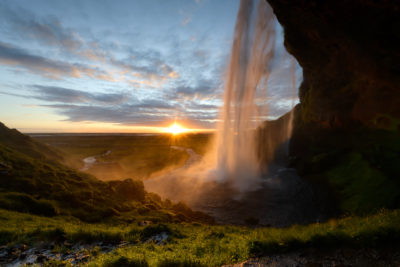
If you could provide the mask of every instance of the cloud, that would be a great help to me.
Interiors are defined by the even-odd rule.
[[[34,55],[20,48],[12,46],[12,45],[0,42],[0,64],[26,69],[30,72],[54,79],[60,79],[66,76],[74,78],[79,78],[83,76],[105,80],[112,81],[114,80],[112,76],[105,72],[97,68],[92,68],[85,65],[76,63],[72,64],[64,61],[54,60],[40,56]]]
[[[221,94],[221,87],[222,85],[220,79],[205,79],[199,78],[195,85],[190,85],[182,84],[177,86],[173,91],[171,95],[173,97],[188,99],[201,99],[218,98]]]
[[[215,88],[211,86],[207,85],[204,85],[200,86],[195,86],[197,87],[191,86],[181,86],[176,88],[176,93],[179,95],[185,96],[189,96],[193,97],[197,95],[203,95],[214,94],[215,92]]]
[[[28,38],[35,40],[42,44],[54,46],[70,51],[76,51],[82,47],[83,43],[78,34],[70,29],[65,28],[57,17],[49,16],[38,18],[28,10],[21,8],[16,8],[12,9],[8,6],[2,5],[0,8],[0,14],[6,18],[6,22],[13,31],[25,40]]]
[[[137,78],[148,81],[150,84],[154,82],[164,81],[170,78],[174,79],[179,77],[179,74],[170,66],[159,59],[148,59],[144,62],[140,62],[144,60],[137,60],[132,56],[124,60],[119,60],[112,58],[108,61],[113,65],[121,69],[124,73],[128,73]],[[136,60],[139,64],[131,64],[131,62],[135,62]]]
[[[12,93],[1,91],[0,90],[0,94],[5,95],[18,97],[27,98],[27,95]]]
[[[34,94],[24,97],[37,99],[49,102],[56,102],[53,104],[49,103],[40,105],[42,107],[50,108],[54,109],[57,114],[65,116],[67,121],[77,122],[88,121],[106,122],[117,123],[125,125],[139,125],[144,124],[154,126],[164,125],[166,122],[179,115],[180,120],[188,122],[193,125],[201,125],[207,127],[211,127],[217,115],[217,106],[209,104],[203,104],[191,101],[167,101],[157,98],[147,97],[149,98],[139,99],[128,94],[120,93],[109,94],[105,93],[90,93],[78,90],[49,86],[34,85]]]
[[[40,103],[71,121],[92,121],[131,124],[150,124],[165,123],[176,116],[196,124],[202,124],[209,128],[216,120],[223,97],[223,80],[229,59],[230,41],[232,29],[216,27],[224,24],[223,15],[217,17],[210,22],[223,22],[217,24],[202,20],[198,13],[201,7],[206,7],[208,3],[195,0],[188,5],[177,5],[172,17],[167,20],[161,32],[145,24],[141,16],[121,19],[110,13],[109,19],[105,22],[97,7],[91,7],[90,10],[71,8],[75,14],[64,12],[57,3],[49,5],[46,9],[31,8],[32,3],[27,3],[24,8],[18,8],[22,4],[9,1],[0,3],[0,32],[2,36],[0,43],[0,62],[2,70],[13,69],[22,70],[27,73],[33,73],[53,80],[42,83],[43,79],[32,78],[28,76],[17,83],[25,82],[38,84],[29,86],[29,91],[25,94],[8,86],[10,93],[0,92],[11,96],[32,99],[33,104]],[[272,77],[268,89],[268,99],[261,95],[260,105],[269,106],[270,115],[281,115],[290,108],[291,89],[284,86],[283,81],[290,81],[290,77],[283,69],[276,71],[278,78]],[[95,92],[97,88],[102,88],[108,84],[98,80],[114,81],[112,88],[121,91],[103,92]],[[72,86],[78,82],[85,87]],[[26,84],[19,89],[26,90]],[[76,78],[70,82],[68,78]],[[10,75],[11,80],[16,76]],[[225,30],[230,33],[225,35]]]
[[[68,103],[99,103],[115,105],[123,103],[129,100],[129,95],[122,93],[89,93],[84,91],[53,86],[48,86],[34,85],[35,91],[38,94],[33,96],[33,98],[46,101]]]
[[[162,102],[160,106],[156,106],[155,103],[148,103],[144,101],[137,104],[128,104],[116,106],[83,105],[65,105],[61,104],[43,105],[42,106],[56,109],[56,112],[67,117],[67,121],[79,122],[84,121],[93,121],[117,123],[127,125],[138,125],[142,124],[153,125],[153,126],[162,124],[171,119],[171,113],[165,110],[173,112],[175,107],[163,104]]]
[[[113,57],[109,45],[102,43],[86,36],[83,37],[79,35],[78,31],[65,27],[59,19],[54,16],[38,17],[27,9],[7,6],[0,3],[0,16],[6,18],[3,23],[8,29],[13,36],[18,36],[25,41],[28,39],[36,41],[41,44],[58,48],[62,55],[70,57],[72,55],[78,59],[85,61],[100,62],[122,69],[121,75],[134,73],[142,80],[147,80],[149,84],[179,77],[178,73],[170,66],[164,62],[162,62],[160,53],[151,50],[140,52],[136,51],[132,53],[131,48],[127,51],[115,51],[120,54],[131,54],[124,60],[118,60]],[[62,62],[58,62],[56,70],[62,67],[66,69],[74,68],[68,71],[78,77],[83,73],[90,77],[108,80],[113,80],[110,76],[104,73],[98,75],[92,71],[93,68],[86,68],[76,70],[79,66],[59,66]],[[45,71],[50,70],[47,66],[51,63],[47,62],[40,65],[46,65]],[[112,50],[116,50],[115,46]]]
[[[65,29],[61,23],[57,18],[48,18],[41,22],[33,20],[27,21],[20,20],[16,21],[16,27],[18,31],[22,32],[26,32],[33,39],[35,39],[42,43],[45,43],[50,45],[57,46],[70,51],[75,51],[82,47],[82,43],[79,39],[78,34],[70,30]]]
[[[210,112],[214,112],[215,114],[219,108],[219,106],[218,105],[208,104],[200,104],[193,102],[194,103],[189,103],[191,104],[187,106],[188,110],[201,110]]]

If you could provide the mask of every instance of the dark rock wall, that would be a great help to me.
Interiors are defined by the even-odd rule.
[[[400,192],[400,91],[400,1],[392,1],[332,0],[328,1],[292,0],[268,0],[285,31],[285,45],[288,51],[294,55],[303,69],[303,82],[300,88],[300,104],[296,107],[293,136],[290,144],[291,156],[297,159],[293,162],[301,175],[318,179],[335,185],[338,193],[342,199],[349,199],[353,193],[371,194],[373,187],[380,189],[371,199],[380,199],[379,195],[391,195],[390,199],[376,206],[399,206],[400,195],[388,191],[388,187],[395,187]],[[341,205],[344,210],[359,210],[364,203],[359,197],[356,203],[352,202]],[[372,185],[369,180],[379,179],[379,184]],[[356,173],[352,171],[362,168],[364,169]]]
[[[296,57],[303,69],[304,75],[304,81],[300,89],[300,97],[302,105],[302,119],[306,122],[318,122],[321,126],[334,128],[348,125],[361,124],[374,128],[395,129],[399,130],[400,106],[400,56],[400,5],[398,1],[358,1],[351,0],[311,1],[307,0],[301,1],[269,0],[279,21],[283,25],[285,32],[285,45],[288,51]]]

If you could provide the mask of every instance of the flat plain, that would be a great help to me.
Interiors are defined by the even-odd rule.
[[[166,171],[174,169],[184,165],[189,156],[185,149],[176,149],[176,147],[188,148],[193,149],[198,155],[204,155],[211,142],[212,134],[187,134],[176,136],[169,134],[31,134],[31,137],[42,143],[44,143],[61,151],[65,154],[65,163],[72,168],[82,170],[97,177],[99,180],[119,180],[130,178],[137,180],[144,180],[161,171]],[[85,165],[84,160],[90,157],[94,157],[96,161],[92,164]]]

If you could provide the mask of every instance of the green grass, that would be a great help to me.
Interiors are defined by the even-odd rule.
[[[89,266],[117,266],[122,263],[127,266],[170,266],[219,266],[223,264],[234,263],[246,260],[251,256],[264,255],[275,253],[286,252],[308,247],[322,248],[351,247],[377,247],[398,245],[400,240],[400,210],[389,211],[383,210],[374,215],[363,217],[352,216],[340,219],[333,219],[327,222],[301,226],[297,225],[287,228],[250,228],[234,226],[215,226],[189,223],[173,224],[156,224],[144,227],[133,224],[110,223],[106,224],[88,224],[71,217],[56,217],[50,218],[8,211],[0,210],[0,238],[1,244],[26,242],[34,243],[40,240],[66,240],[73,243],[78,242],[88,243],[96,241],[107,241],[111,242],[130,241],[131,245],[127,247],[117,249],[107,254],[97,254],[90,259]],[[151,242],[147,243],[143,242],[149,237],[160,232],[169,232],[169,238],[166,245],[157,245]]]

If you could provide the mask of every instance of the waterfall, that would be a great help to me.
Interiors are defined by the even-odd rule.
[[[225,87],[224,104],[220,112],[215,145],[202,159],[189,166],[165,173],[161,173],[154,177],[144,182],[146,190],[154,192],[164,197],[177,201],[182,200],[191,205],[202,209],[207,210],[207,201],[217,195],[226,197],[240,198],[243,193],[262,188],[262,177],[266,172],[265,165],[273,159],[277,151],[283,149],[291,135],[293,112],[284,116],[283,123],[279,124],[278,130],[263,122],[268,118],[270,96],[267,87],[274,79],[285,95],[278,94],[284,101],[291,100],[292,111],[296,97],[296,61],[283,49],[282,42],[277,36],[279,27],[271,7],[265,0],[242,0],[239,7],[229,65],[225,79]],[[292,76],[286,75],[289,68]],[[265,155],[260,158],[260,150]],[[281,98],[275,100],[279,102]]]
[[[255,147],[255,129],[259,124],[261,115],[255,102],[256,92],[258,88],[266,90],[270,70],[275,48],[275,19],[272,9],[266,1],[241,0],[235,28],[235,33],[231,53],[230,62],[227,74],[223,109],[220,116],[221,123],[218,127],[217,140],[217,167],[224,180],[232,181],[238,190],[245,191],[257,187],[260,180],[260,168]]]

